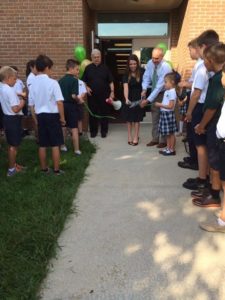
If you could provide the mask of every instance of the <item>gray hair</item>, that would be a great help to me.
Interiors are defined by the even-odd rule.
[[[93,49],[91,53],[91,57],[92,56],[96,54],[100,54],[101,56],[101,53],[99,49]]]

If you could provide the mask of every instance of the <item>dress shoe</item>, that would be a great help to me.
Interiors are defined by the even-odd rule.
[[[191,196],[194,198],[199,198],[208,197],[210,195],[210,191],[209,188],[204,188],[206,189],[201,189],[197,191],[193,191],[191,192]]]
[[[165,143],[159,143],[157,146],[157,148],[164,148],[168,145]]]
[[[194,170],[198,170],[198,166],[196,164],[192,164],[188,162],[183,161],[179,161],[178,164],[178,166],[182,168]]]
[[[197,206],[202,207],[206,207],[204,208],[211,207],[221,207],[221,200],[220,198],[216,199],[213,198],[211,194],[209,196],[200,198],[196,198],[192,199],[192,203]]]
[[[107,133],[101,133],[101,136],[102,138],[106,138],[107,137]]]
[[[159,143],[154,141],[151,141],[147,144],[145,145],[149,147],[154,146],[159,144]]]
[[[97,135],[97,133],[93,132],[91,132],[90,136],[92,137],[90,138],[95,138]]]

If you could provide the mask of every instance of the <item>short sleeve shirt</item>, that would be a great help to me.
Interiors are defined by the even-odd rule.
[[[12,111],[12,107],[20,104],[20,101],[13,87],[11,87],[8,85],[4,83],[1,83],[0,86],[0,100],[3,112],[6,115],[22,115],[22,111],[16,113]]]
[[[192,86],[192,90],[191,93],[193,93],[194,89],[198,89],[201,90],[201,94],[199,99],[198,102],[199,103],[204,103],[208,87],[209,78],[209,74],[204,64],[204,62],[202,62],[198,67],[195,74]]]
[[[218,118],[220,114],[221,108],[223,103],[224,95],[225,90],[224,89],[221,82],[222,75],[222,71],[220,71],[216,73],[215,72],[214,76],[209,79],[209,83],[206,97],[205,102],[203,107],[203,111],[204,111],[208,109],[217,110],[216,115],[215,113],[214,118],[216,117]]]
[[[92,90],[94,95],[100,95],[104,93],[110,92],[110,88],[109,84],[114,81],[111,73],[107,66],[106,66],[102,64],[96,65],[92,63],[93,64],[88,65],[85,70],[82,79]]]
[[[51,78],[50,78],[45,74],[40,74],[35,77],[35,78],[30,88],[29,95],[29,105],[34,106],[34,107],[36,114],[45,113],[59,113],[57,103],[59,101],[63,101],[64,99],[59,85],[57,81]]]
[[[59,80],[59,84],[64,98],[64,103],[66,103],[70,102],[75,103],[75,101],[72,97],[73,94],[78,95],[78,80],[74,77],[75,76],[71,74],[67,74]]]
[[[174,101],[174,105],[176,102],[177,96],[175,88],[171,88],[173,89],[167,90],[165,91],[164,94],[162,102],[163,105],[168,105],[170,101]],[[161,111],[173,111],[174,109],[174,108],[172,109],[160,108]],[[175,108],[175,105],[174,106]]]

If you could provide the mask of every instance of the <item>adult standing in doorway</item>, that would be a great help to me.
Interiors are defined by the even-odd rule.
[[[163,54],[163,49],[159,48],[154,48],[152,54],[152,58],[147,64],[145,72],[143,77],[142,88],[142,98],[146,98],[146,93],[147,89],[151,84],[151,92],[147,99],[145,99],[141,102],[141,107],[144,107],[150,103],[158,102],[162,102],[164,89],[164,79],[165,75],[171,72],[172,70],[170,66],[167,62],[163,60],[164,52]],[[152,118],[152,140],[146,146],[153,146],[157,145],[158,148],[162,148],[166,146],[165,137],[160,137],[158,129],[160,112],[159,108],[152,104],[151,110]]]
[[[82,80],[86,83],[87,90],[88,96],[88,104],[90,109],[93,113],[101,116],[105,116],[109,114],[110,107],[106,102],[106,98],[114,98],[114,87],[113,78],[111,73],[107,66],[105,66],[102,62],[101,52],[97,49],[93,49],[91,55],[92,63],[86,67]],[[107,136],[108,130],[108,118],[105,117],[98,119],[89,114],[89,124],[90,134],[92,138],[96,137],[98,132],[98,128],[99,122],[101,127],[101,137],[104,138]]]

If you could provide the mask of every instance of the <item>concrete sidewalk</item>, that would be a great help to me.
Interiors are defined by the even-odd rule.
[[[94,139],[99,148],[87,171],[87,178],[80,188],[75,201],[78,206],[79,214],[70,218],[59,240],[60,249],[57,259],[52,261],[53,266],[44,284],[41,294],[43,300],[84,300],[93,299],[98,300],[119,299],[174,300],[180,299],[203,300],[225,300],[225,235],[205,232],[198,228],[198,222],[214,218],[213,210],[194,207],[191,202],[190,192],[182,187],[182,183],[189,177],[197,177],[197,172],[178,168],[177,163],[185,154],[179,138],[177,145],[177,155],[173,157],[164,157],[159,155],[156,147],[150,148],[146,146],[150,136],[150,124],[141,124],[140,145],[135,147],[127,145],[126,126],[120,125],[111,125],[109,136],[105,139],[98,137]]]

